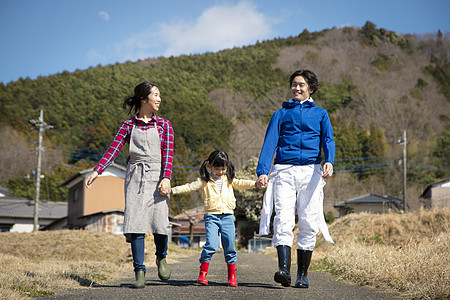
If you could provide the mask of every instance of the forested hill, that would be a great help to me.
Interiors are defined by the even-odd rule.
[[[211,149],[220,148],[228,150],[236,161],[243,164],[252,156],[258,155],[267,123],[273,111],[281,107],[281,102],[289,98],[289,74],[300,68],[312,69],[318,76],[322,86],[314,96],[318,105],[329,110],[334,127],[340,165],[345,166],[352,159],[381,156],[396,152],[392,143],[402,137],[403,131],[407,129],[411,152],[437,159],[449,158],[448,150],[439,151],[438,143],[448,143],[449,135],[450,89],[449,84],[449,38],[439,32],[428,36],[400,35],[385,29],[379,29],[370,21],[360,28],[348,27],[311,33],[305,30],[298,36],[259,42],[255,45],[199,55],[185,55],[177,57],[162,57],[91,68],[31,79],[24,79],[0,85],[0,123],[2,127],[2,152],[20,148],[19,139],[29,143],[36,139],[36,132],[31,130],[29,120],[38,118],[40,109],[44,110],[45,122],[55,127],[45,132],[47,147],[60,151],[62,157],[73,163],[91,153],[102,153],[109,145],[120,123],[129,116],[122,106],[123,98],[133,94],[133,87],[146,80],[160,86],[162,103],[159,115],[172,121],[176,139],[177,164],[195,166],[198,162],[190,163],[188,159],[203,158]],[[1,168],[13,165],[11,160],[0,160]],[[447,173],[439,168],[439,174],[429,177],[434,179]]]

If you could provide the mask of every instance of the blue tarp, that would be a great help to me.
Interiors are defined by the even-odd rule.
[[[184,236],[179,236],[179,239],[181,243],[187,243],[189,246],[190,242],[190,241],[188,237]]]

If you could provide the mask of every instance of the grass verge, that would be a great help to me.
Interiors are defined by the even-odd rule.
[[[50,295],[71,289],[88,288],[95,284],[104,284],[119,279],[123,274],[132,272],[132,265],[130,244],[126,243],[123,235],[96,232],[63,230],[64,231],[49,231],[30,233],[0,233],[0,292],[0,299],[26,299],[30,297],[38,297]],[[179,247],[173,244],[169,244],[168,263],[176,262],[177,258],[197,253],[199,251]],[[152,257],[155,251],[153,239],[150,234],[146,239],[146,253],[150,254],[146,262],[147,267],[155,267],[155,261]]]
[[[338,275],[340,279],[353,281],[357,284],[396,290],[406,298],[411,299],[450,299],[450,236],[449,232],[450,218],[450,208],[441,208],[429,211],[423,210],[401,214],[391,213],[379,215],[365,213],[351,214],[339,219],[329,226],[330,233],[336,244],[327,244],[320,234],[313,255],[310,269],[326,271]],[[293,244],[292,263],[296,265],[296,243]],[[275,249],[267,252],[277,255]],[[293,267],[291,271],[296,272],[297,267]]]

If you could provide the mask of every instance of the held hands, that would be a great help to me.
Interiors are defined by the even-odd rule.
[[[333,174],[333,166],[330,162],[326,162],[323,166],[323,176],[322,174],[323,179],[327,179],[331,177]]]
[[[170,179],[166,178],[163,178],[158,188],[159,191],[161,195],[166,196],[164,195],[168,195],[172,192],[171,191]]]
[[[265,188],[267,186],[268,182],[268,176],[266,175],[260,175],[258,179],[255,184],[257,188]]]

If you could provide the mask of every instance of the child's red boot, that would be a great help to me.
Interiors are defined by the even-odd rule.
[[[200,271],[200,273],[197,282],[200,284],[204,285],[208,285],[208,281],[206,279],[207,274],[209,266],[209,262],[201,262]]]
[[[228,286],[235,287],[239,286],[236,280],[236,275],[235,270],[236,272],[235,264],[227,264],[228,270]]]

